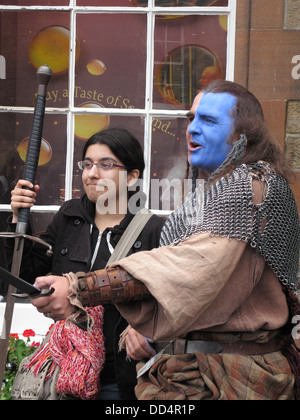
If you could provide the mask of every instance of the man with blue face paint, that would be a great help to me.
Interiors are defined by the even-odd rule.
[[[219,167],[224,161],[233,146],[227,142],[233,127],[232,110],[236,102],[236,98],[228,93],[217,94],[213,93],[204,93],[197,96],[188,115],[191,121],[188,127],[187,132],[189,159],[192,165],[200,168],[211,173]]]
[[[164,399],[209,400],[279,400],[300,399],[300,355],[296,345],[295,320],[300,313],[297,272],[299,263],[300,235],[299,217],[295,201],[288,183],[289,172],[283,154],[270,137],[259,102],[248,90],[234,83],[223,81],[214,81],[198,94],[188,115],[189,121],[187,135],[189,164],[193,167],[193,177],[197,171],[205,183],[194,187],[181,206],[168,217],[161,234],[160,248],[130,256],[113,264],[109,268],[78,276],[78,297],[85,306],[114,303],[130,325],[141,334],[154,340],[155,357],[138,365],[138,382],[136,393],[138,399],[157,400]],[[49,297],[39,299],[35,306],[54,312],[55,294]],[[58,289],[63,282],[51,277],[38,280],[38,287],[51,286]],[[129,339],[125,330],[122,341],[126,346]]]

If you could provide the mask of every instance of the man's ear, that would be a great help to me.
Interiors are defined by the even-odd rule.
[[[134,169],[134,170],[129,173],[128,172],[127,179],[127,185],[128,187],[132,187],[136,182],[139,177],[140,173],[141,172],[137,169]]]

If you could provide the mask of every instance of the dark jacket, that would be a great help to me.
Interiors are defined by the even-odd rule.
[[[74,199],[64,203],[49,225],[46,231],[39,237],[53,246],[53,256],[49,258],[46,254],[44,246],[27,241],[24,251],[20,276],[33,284],[36,277],[51,274],[60,276],[65,273],[82,271],[87,273],[91,268],[91,262],[99,231],[94,224],[95,205],[88,200],[84,195],[80,200]],[[101,384],[118,382],[121,399],[135,399],[134,388],[136,381],[136,363],[132,361],[126,361],[126,352],[118,352],[119,336],[128,324],[113,305],[106,305],[104,315],[104,334],[106,341],[106,360],[104,368],[101,374]],[[114,249],[124,231],[134,216],[128,213],[120,224],[120,225],[107,229],[102,233],[100,245],[96,260],[92,268],[95,270],[104,268],[111,254],[107,242],[107,233],[111,232],[109,241]],[[164,222],[164,220],[154,214],[148,222],[132,248],[129,254],[154,248],[158,246],[160,232]],[[12,260],[14,240],[6,240],[6,255],[9,268]],[[15,225],[9,224],[9,230],[15,230]]]

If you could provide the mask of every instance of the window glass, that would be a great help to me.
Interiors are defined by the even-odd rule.
[[[146,15],[125,15],[119,14],[110,15],[102,14],[84,15],[77,16],[77,34],[80,45],[80,56],[76,64],[75,105],[79,107],[84,106],[94,106],[125,109],[132,108],[144,108],[145,104],[146,51],[147,25]]]
[[[5,253],[5,239],[0,237],[0,267],[7,268],[6,256]],[[7,222],[8,218],[11,214],[7,212],[1,212],[0,217],[0,231],[2,232],[6,232],[7,230]],[[7,287],[6,282],[0,280],[0,296],[4,296],[7,292]]]
[[[148,0],[145,1],[140,4],[138,3],[141,3],[137,0],[77,0],[76,4],[78,5],[76,6],[99,6],[97,7],[104,6],[109,6],[134,7],[138,6],[141,7],[145,6],[146,8],[148,5]]]
[[[187,164],[187,160],[186,129],[188,122],[186,118],[154,118],[152,126],[153,134],[151,156],[151,170],[150,193],[150,205],[152,209],[170,211],[174,209],[182,197],[178,196],[182,193],[183,180],[186,178]]]
[[[227,31],[228,15],[212,14],[213,10],[202,10],[189,14],[179,9],[171,12],[170,7],[228,7],[228,0],[155,0],[149,5],[147,0],[14,0],[0,0],[1,6],[20,6],[14,10],[0,10],[0,212],[8,211],[10,201],[10,192],[18,178],[22,177],[27,143],[30,132],[38,84],[36,73],[39,66],[47,64],[52,68],[53,76],[48,84],[41,161],[38,169],[37,180],[41,187],[36,205],[49,207],[50,213],[65,200],[82,195],[81,174],[77,168],[84,144],[92,134],[110,127],[126,128],[138,138],[144,148],[146,165],[145,184],[151,207],[168,211],[174,201],[164,203],[155,183],[160,180],[185,179],[186,157],[185,133],[187,122],[184,115],[199,90],[212,80],[226,78],[226,64],[232,64],[232,56],[227,57]],[[74,73],[70,72],[70,57],[75,58]],[[152,15],[152,5],[162,9]],[[51,10],[46,8],[54,6],[65,10]],[[111,7],[109,14],[100,7]],[[74,45],[71,45],[71,31],[74,35]],[[32,6],[31,10],[24,10],[24,6]],[[70,96],[69,88],[75,89]]]
[[[82,172],[78,167],[78,162],[83,159],[82,153],[85,143],[91,135],[95,134],[99,131],[102,131],[97,128],[97,121],[101,120],[101,115],[86,114],[88,115],[75,115],[74,155],[73,172],[73,180],[72,195],[74,199],[80,197],[83,192],[82,184],[81,180]],[[122,128],[128,130],[139,142],[144,149],[144,117],[125,117],[115,116],[110,118],[106,121],[108,122],[105,128]],[[82,134],[79,138],[75,128],[79,131],[79,125],[80,127],[80,132],[83,133],[88,132],[88,134]],[[62,194],[62,201],[64,201],[64,191]],[[95,128],[91,130],[94,125]],[[149,193],[146,190],[145,193]]]
[[[155,37],[155,57],[154,80],[154,108],[189,108],[197,92],[212,80],[225,78],[226,68],[227,28],[227,16],[185,16],[181,18],[161,20],[158,15],[156,24]]]
[[[1,0],[1,5],[24,6],[69,6],[69,0],[18,0]]]
[[[13,188],[17,180],[21,178],[23,174],[25,161],[32,122],[32,114],[0,113],[0,204],[10,204],[10,192]],[[46,114],[44,123],[43,136],[36,180],[41,188],[36,205],[52,205],[61,204],[59,197],[59,184],[58,180],[60,175],[65,173],[66,159],[66,117],[63,115],[54,115]]]
[[[155,7],[175,7],[208,6],[228,6],[228,0],[155,0]],[[135,7],[148,7],[148,0],[77,0],[77,6],[112,6]]]
[[[228,6],[228,0],[155,0],[155,6],[160,7],[190,7],[195,6],[200,7],[215,6]],[[142,3],[142,2],[147,0],[139,0],[137,1]]]
[[[44,232],[48,225],[52,222],[54,215],[55,214],[51,212],[47,214],[43,213],[35,212],[37,213],[31,214],[31,218],[30,220],[32,228],[33,234],[38,236],[42,233]]]
[[[70,34],[69,25],[70,18],[68,13],[46,12],[0,12],[1,55],[6,58],[6,78],[5,82],[6,88],[0,90],[0,104],[4,105],[33,107],[34,103],[34,95],[37,89],[36,71],[42,65],[47,64],[53,70],[53,76],[48,86],[47,101],[47,106],[64,107],[68,106],[68,85],[69,51]],[[79,44],[76,51],[79,57]]]

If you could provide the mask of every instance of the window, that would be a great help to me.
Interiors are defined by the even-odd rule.
[[[14,0],[2,0],[0,7],[0,125],[0,213],[10,211],[10,192],[16,180],[22,176],[37,84],[35,76],[37,67],[46,63],[53,69],[53,76],[48,87],[42,146],[37,179],[42,189],[32,215],[37,229],[44,226],[49,214],[55,212],[64,200],[81,196],[81,182],[76,162],[81,159],[81,151],[84,143],[90,135],[107,127],[124,127],[133,133],[140,141],[144,149],[146,168],[144,176],[144,191],[148,194],[149,206],[158,213],[170,210],[162,207],[161,193],[150,180],[175,179],[184,179],[186,170],[185,115],[196,93],[203,85],[216,78],[226,78],[233,81],[234,63],[235,23],[236,0],[230,0]]]

